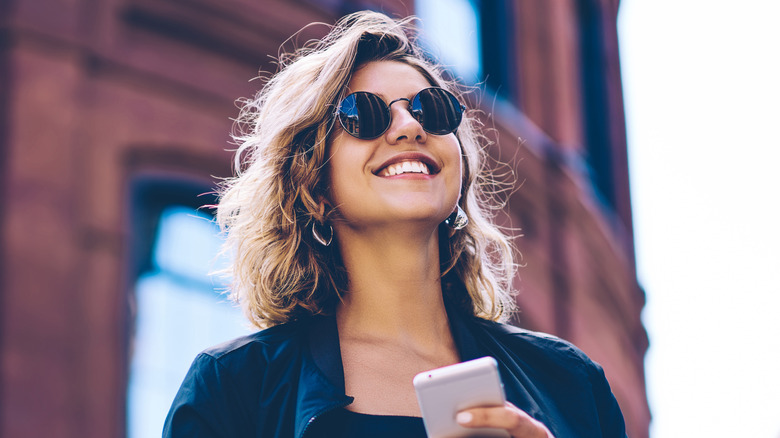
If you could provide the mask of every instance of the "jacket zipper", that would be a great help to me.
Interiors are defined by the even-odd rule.
[[[311,425],[316,420],[323,415],[338,409],[345,407],[350,404],[351,404],[354,399],[350,398],[350,399],[340,403],[332,406],[316,414],[310,418],[301,433],[299,438],[304,438]]]

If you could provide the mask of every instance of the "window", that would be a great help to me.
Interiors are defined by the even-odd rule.
[[[465,82],[471,84],[478,82],[482,78],[481,59],[481,35],[479,17],[479,12],[472,0],[420,0],[416,3],[416,14],[421,18],[423,34],[427,50],[443,63],[449,66],[454,74],[459,77]]]
[[[427,48],[432,55],[450,68],[453,74],[467,84],[483,82],[491,92],[506,98],[513,98],[517,84],[514,64],[516,57],[514,51],[513,10],[511,2],[506,0],[417,0],[416,5],[416,13],[422,20],[423,35]]]
[[[171,203],[161,208],[146,209],[147,212],[159,210],[155,217],[157,225],[152,241],[150,255],[137,279],[134,292],[135,304],[135,329],[130,344],[130,371],[127,396],[127,437],[136,438],[160,435],[165,417],[177,390],[196,354],[208,347],[251,332],[248,323],[240,311],[222,292],[227,284],[208,274],[223,266],[227,262],[216,258],[221,242],[217,228],[210,215],[194,208]]]
[[[602,33],[603,25],[599,3],[591,0],[579,0],[577,4],[580,19],[581,79],[583,94],[583,125],[585,137],[585,156],[590,173],[590,178],[596,194],[608,206],[614,210],[616,206],[614,158],[610,136],[610,115],[608,97],[608,85],[606,81],[609,76],[603,53],[606,46]]]

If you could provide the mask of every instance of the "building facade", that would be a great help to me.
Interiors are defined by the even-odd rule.
[[[127,388],[137,310],[134,299],[135,283],[150,263],[150,250],[161,212],[169,205],[199,206],[210,199],[199,196],[232,171],[229,139],[236,98],[255,94],[259,83],[249,81],[261,71],[273,72],[280,46],[290,49],[327,32],[325,25],[310,26],[288,40],[308,22],[332,23],[345,13],[369,7],[398,17],[422,12],[425,1],[379,0],[70,0],[0,0],[0,278],[0,436],[19,437],[119,437],[127,435]],[[616,27],[619,0],[546,0],[484,1],[454,0],[467,14],[455,19],[470,23],[476,47],[471,71],[479,91],[471,103],[484,110],[491,156],[514,174],[515,185],[498,220],[523,235],[515,240],[524,261],[516,281],[520,311],[513,321],[520,326],[552,333],[572,341],[603,366],[623,410],[631,437],[647,437],[650,415],[645,390],[643,360],[648,343],[640,318],[645,296],[636,279],[623,108]]]

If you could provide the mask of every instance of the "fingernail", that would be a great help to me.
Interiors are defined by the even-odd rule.
[[[461,412],[456,415],[456,422],[460,424],[467,424],[471,422],[473,418],[472,414],[468,412]]]

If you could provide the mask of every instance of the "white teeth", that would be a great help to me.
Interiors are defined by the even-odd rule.
[[[394,164],[387,166],[383,172],[382,171],[382,176],[393,176],[406,173],[419,173],[427,175],[430,174],[428,167],[424,163],[417,161],[403,161],[403,162]]]

